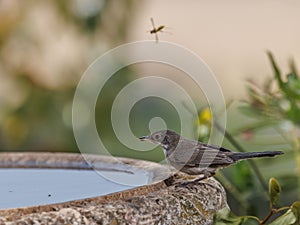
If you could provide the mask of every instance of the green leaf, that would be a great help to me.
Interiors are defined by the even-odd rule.
[[[274,71],[274,74],[280,88],[283,89],[284,89],[284,83],[281,77],[281,73],[279,69],[271,52],[269,51],[268,50],[267,54],[271,63],[272,67]]]
[[[300,97],[300,81],[296,74],[292,73],[289,73],[287,76],[287,81],[286,86],[287,90],[286,93],[289,98],[294,98],[299,99]]]
[[[292,58],[289,62],[289,66],[292,73],[295,74],[296,77],[300,77],[298,75],[298,71],[297,71],[295,63],[293,59]]]
[[[300,201],[297,201],[293,203],[289,210],[286,211],[283,215],[279,217],[268,225],[298,225],[300,222]]]
[[[298,225],[300,222],[300,201],[297,201],[293,203],[291,207],[292,212],[293,212],[297,220]]]
[[[281,190],[280,184],[279,183],[275,178],[271,178],[269,181],[269,194],[270,202],[272,206],[276,205],[278,203],[279,197]]]
[[[295,215],[291,209],[288,210],[288,211],[269,224],[270,225],[294,225],[298,224],[297,221],[297,219]]]
[[[214,225],[240,225],[248,218],[244,217],[239,217],[233,214],[229,209],[225,207],[217,212],[214,217]]]

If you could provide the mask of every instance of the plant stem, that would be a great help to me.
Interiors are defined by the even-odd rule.
[[[300,146],[299,141],[297,137],[295,129],[297,129],[298,128],[294,128],[292,131],[293,143],[293,147],[295,156],[296,168],[296,172],[298,183],[298,198],[300,198],[300,153],[299,148]]]
[[[247,205],[241,194],[237,188],[225,177],[221,171],[218,171],[217,175],[216,173],[216,178],[220,181],[227,191],[232,194],[233,198],[235,198],[239,203],[241,207],[240,209],[240,213],[244,214],[246,210],[247,206]]]
[[[214,124],[217,129],[224,134],[226,138],[238,151],[242,152],[246,152],[246,150],[235,140],[231,134],[222,127],[221,126],[220,124],[215,121],[214,120]],[[256,164],[253,160],[248,160],[249,163],[251,167],[254,171],[261,185],[266,193],[268,193],[268,187],[259,169]]]
[[[277,210],[275,209],[271,209],[269,213],[269,214],[265,217],[266,218],[259,222],[260,225],[264,225],[270,218],[273,214],[277,212]]]
[[[290,209],[290,207],[281,207],[283,208],[275,209],[274,208],[270,209],[270,210],[269,214],[261,221],[259,221],[259,223],[260,225],[264,225],[270,218],[271,216],[281,211]]]

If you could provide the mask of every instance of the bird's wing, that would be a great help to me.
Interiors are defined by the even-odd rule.
[[[218,150],[222,152],[231,152],[231,150],[221,147],[220,146],[207,144],[201,143],[201,145],[207,147],[205,148],[209,148]]]
[[[227,155],[232,151],[217,146],[204,144],[202,143],[197,143],[197,145],[196,145],[191,148],[182,148],[180,149],[185,149],[181,152],[175,151],[174,154],[173,158],[175,162],[182,165],[191,166],[217,166],[215,167],[221,166],[225,166],[231,164],[235,162]]]
[[[154,30],[155,28],[155,26],[153,18],[151,16],[150,21],[151,19],[151,23],[153,27]]]

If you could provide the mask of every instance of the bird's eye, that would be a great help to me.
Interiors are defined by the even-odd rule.
[[[157,140],[159,140],[160,136],[161,135],[157,134],[155,136],[154,134],[154,139]]]

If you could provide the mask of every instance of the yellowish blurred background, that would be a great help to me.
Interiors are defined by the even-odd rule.
[[[211,68],[217,77],[227,98],[232,98],[236,99],[245,94],[245,78],[252,78],[260,83],[266,76],[270,76],[272,72],[265,54],[266,50],[270,50],[276,55],[282,69],[286,71],[287,67],[286,59],[293,58],[298,62],[300,59],[300,47],[299,43],[300,37],[299,26],[300,16],[299,12],[300,6],[300,2],[295,0],[287,1],[239,1],[235,0],[223,1],[163,1],[156,0],[152,1],[140,1],[144,4],[137,11],[136,17],[132,21],[128,41],[134,41],[152,38],[144,31],[151,28],[149,17],[153,17],[157,26],[160,25],[167,25],[166,33],[158,35],[160,39],[177,43],[190,49],[199,55]]]

